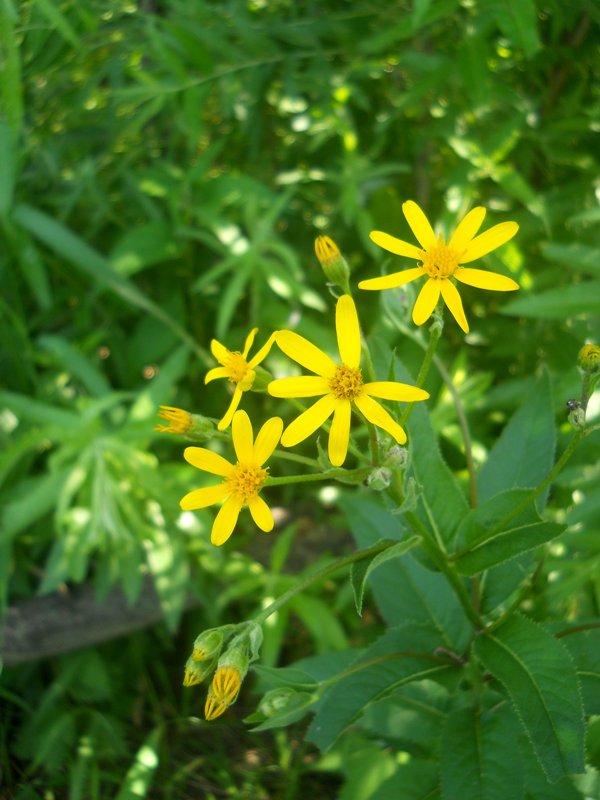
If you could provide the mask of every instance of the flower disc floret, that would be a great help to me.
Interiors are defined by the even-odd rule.
[[[253,328],[246,339],[243,351],[231,351],[215,339],[211,340],[211,352],[221,366],[209,370],[205,377],[205,384],[220,378],[226,378],[235,388],[230,404],[225,414],[218,424],[218,430],[224,430],[228,428],[239,405],[243,393],[252,389],[256,376],[256,368],[268,354],[274,341],[272,335],[265,344],[252,358],[247,358],[259,328]]]
[[[239,410],[234,413],[232,424],[232,438],[238,461],[234,465],[220,455],[204,448],[190,446],[184,450],[184,458],[195,467],[223,478],[222,483],[190,491],[180,500],[180,507],[184,510],[197,510],[224,501],[214,521],[211,533],[211,543],[221,545],[231,536],[242,508],[247,506],[254,521],[263,532],[270,532],[274,526],[273,514],[259,493],[268,475],[268,470],[264,465],[279,442],[284,423],[278,416],[270,419],[263,425],[254,441],[251,422],[245,411]]]
[[[363,392],[363,387],[362,372],[360,368],[355,368],[342,364],[337,366],[334,374],[329,381],[329,387],[332,394],[338,399],[354,400]]]
[[[338,364],[321,350],[303,337],[291,331],[280,331],[275,334],[275,342],[285,354],[315,374],[311,376],[291,377],[272,381],[267,388],[272,396],[286,398],[320,397],[317,401],[296,418],[284,431],[280,442],[286,447],[291,447],[307,438],[333,415],[328,444],[328,455],[333,466],[341,466],[346,459],[350,434],[351,411],[354,407],[370,422],[386,431],[400,444],[406,443],[406,432],[376,399],[411,402],[427,399],[429,395],[426,391],[410,385],[387,381],[363,383],[360,366],[361,346],[359,322],[354,303],[350,295],[341,295],[336,304],[336,329],[340,360]]]
[[[496,291],[510,291],[518,289],[519,285],[509,277],[484,270],[462,266],[491,252],[509,241],[518,231],[518,224],[512,221],[498,224],[481,234],[476,235],[483,222],[486,212],[484,207],[473,208],[460,223],[447,243],[442,235],[436,236],[425,214],[414,201],[406,201],[402,207],[404,215],[420,246],[408,243],[381,231],[371,231],[370,237],[374,243],[393,254],[414,259],[419,263],[417,267],[377,278],[360,281],[359,288],[366,290],[379,290],[395,288],[404,285],[424,276],[428,278],[420,290],[413,309],[412,319],[415,324],[422,325],[430,318],[441,296],[459,325],[466,334],[470,331],[455,281],[478,288]]]

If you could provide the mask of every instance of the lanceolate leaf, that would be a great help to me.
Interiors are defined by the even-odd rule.
[[[393,545],[371,558],[356,562],[352,565],[350,577],[354,595],[357,613],[362,616],[362,609],[365,586],[367,580],[372,571],[387,561],[401,557],[419,542],[419,538],[416,535],[404,541]]]
[[[555,446],[555,427],[552,406],[552,399],[548,374],[544,371],[523,403],[506,426],[478,474],[478,491],[480,504],[503,491],[515,487],[531,487],[537,485],[546,477],[553,465]],[[536,504],[539,510],[543,509],[547,495],[547,491],[538,497]]]
[[[584,771],[584,731],[583,712],[577,676],[573,662],[564,645],[529,619],[516,616],[491,633],[480,637],[475,644],[475,651],[485,666],[506,688],[524,728],[531,741],[536,754],[550,781],[555,781],[566,775]]]
[[[521,800],[523,796],[523,779],[519,753],[513,745],[519,733],[518,723],[511,708],[504,704],[494,712],[487,711],[483,713],[473,707],[456,710],[447,716],[442,732],[441,751],[441,787],[443,800]]]
[[[436,650],[442,643],[436,630],[430,625],[418,625],[411,623],[390,631],[364,653],[327,692],[308,732],[308,738],[322,750],[328,748],[349,724],[358,718],[369,703],[379,699],[396,688],[410,682],[428,678],[436,680],[448,679],[457,671],[457,667],[436,654]]]
[[[458,559],[456,563],[458,570],[464,575],[474,575],[514,557],[519,554],[551,540],[561,535],[567,526],[549,522],[540,522],[512,528],[499,534],[493,539],[475,548]]]

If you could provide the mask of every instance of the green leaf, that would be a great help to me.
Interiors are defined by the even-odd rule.
[[[189,578],[189,567],[185,554],[182,542],[176,537],[170,536],[162,529],[155,528],[148,531],[148,535],[144,542],[148,564],[152,575],[161,606],[168,628],[172,631],[176,629],[185,605]]]
[[[331,649],[344,650],[349,644],[343,628],[334,610],[323,600],[315,596],[304,594],[294,598],[287,604],[301,620],[313,637],[320,652],[326,652]]]
[[[152,731],[138,751],[134,761],[129,769],[121,786],[114,800],[137,800],[147,796],[149,791],[154,774],[159,764],[159,757],[158,750],[163,733],[162,726],[159,726]]]
[[[266,719],[262,713],[261,716],[262,721],[250,729],[254,732],[269,730],[288,726],[302,719],[314,705],[319,695],[301,691],[290,690],[280,689],[273,690],[263,701],[268,703],[277,693],[276,708]],[[253,714],[251,718],[246,718],[244,722],[251,722],[256,721]]]
[[[437,762],[411,758],[410,762],[400,764],[393,776],[382,783],[374,797],[378,800],[439,800],[440,795],[438,787],[439,781]],[[461,798],[461,800],[467,800],[467,798]]]
[[[360,716],[367,705],[377,700],[402,685],[427,678],[444,681],[457,671],[455,666],[450,664],[435,654],[437,649],[443,643],[435,626],[406,623],[402,626],[391,630],[372,646],[351,666],[325,694],[323,701],[308,731],[307,738],[322,750],[328,748],[346,728]]]
[[[434,626],[437,630],[444,646],[460,652],[466,644],[471,633],[471,627],[459,602],[443,576],[427,569],[415,560],[410,553],[404,558],[382,564],[371,577],[370,581],[375,601],[388,625],[397,625],[400,621],[409,620]],[[338,502],[346,515],[347,522],[359,546],[365,548],[374,544],[382,538],[406,539],[399,517],[363,495],[343,495]]]
[[[420,515],[427,527],[434,526],[441,541],[451,547],[454,541],[458,527],[469,510],[467,501],[456,480],[443,459],[425,406],[421,402],[414,405],[409,427],[409,442],[412,469],[417,481],[423,490],[419,497]]]
[[[40,345],[54,354],[62,364],[74,377],[78,378],[92,395],[99,397],[110,393],[111,387],[108,381],[96,365],[95,365],[72,345],[60,336],[45,335],[39,338]]]
[[[600,628],[587,631],[583,631],[561,637],[560,641],[565,645],[574,660],[575,666],[581,685],[584,706],[586,715],[600,715]]]
[[[368,559],[356,562],[351,566],[350,578],[354,596],[357,613],[362,617],[362,609],[365,586],[366,582],[372,571],[387,561],[400,557],[419,543],[419,537],[414,536],[405,541],[394,545]]]
[[[23,98],[23,90],[21,78],[21,58],[19,48],[20,40],[15,29],[20,23],[18,15],[11,3],[4,0],[0,4],[0,95],[2,111],[15,142],[18,140],[22,128],[24,107]],[[3,187],[3,205],[7,203],[11,195],[11,187],[10,182],[7,187]],[[4,165],[2,177],[10,176],[12,164]]]
[[[503,34],[508,38],[515,47],[522,48],[528,58],[533,57],[541,47],[537,26],[537,10],[533,0],[492,0],[489,5]]]
[[[80,41],[78,36],[69,21],[56,5],[50,0],[35,0],[37,6],[50,23],[52,27],[62,35],[64,39],[76,49],[80,47]]]
[[[567,318],[585,315],[594,315],[600,313],[600,280],[591,280],[572,285],[568,285],[535,294],[524,295],[503,306],[500,312],[508,315],[547,319],[563,320]]]
[[[538,485],[549,473],[554,461],[555,443],[555,429],[550,382],[548,374],[545,370],[533,387],[521,406],[510,420],[492,449],[478,474],[478,492],[480,504],[503,491],[515,487],[529,487]],[[538,510],[543,510],[548,490],[539,496],[536,502]]]
[[[563,264],[571,269],[593,275],[600,276],[600,248],[586,245],[577,242],[565,243],[567,244],[553,243],[542,243],[541,249],[544,256],[549,260]]]
[[[0,403],[11,409],[17,418],[26,420],[31,423],[55,425],[70,430],[77,428],[80,420],[78,415],[65,409],[33,399],[17,393],[0,390]]]
[[[482,713],[474,707],[455,710],[447,716],[443,729],[440,748],[441,792],[443,800],[507,800],[521,800],[524,796],[523,781],[519,752],[515,750],[514,743],[519,734],[519,727],[511,708],[502,705],[493,712],[487,711]]]
[[[531,489],[511,489],[494,496],[475,509],[471,510],[460,527],[457,538],[461,545],[456,564],[462,574],[473,575],[541,544],[561,534],[566,526],[542,521],[532,502],[515,516],[515,512],[531,495]]]
[[[16,173],[16,155],[13,140],[13,134],[8,125],[0,120],[0,216],[6,215],[10,209],[12,204]],[[0,9],[0,26],[1,26],[3,13]],[[2,47],[2,37],[0,33],[0,50]]]
[[[136,273],[151,265],[177,257],[181,249],[178,242],[174,240],[170,227],[165,223],[155,221],[130,230],[120,238],[111,251],[109,259],[115,272],[123,276],[128,276]]]
[[[190,345],[195,352],[202,355],[194,339],[169,315],[158,305],[137,288],[135,284],[117,274],[112,268],[109,261],[63,225],[46,214],[25,204],[21,204],[16,207],[13,215],[14,219],[38,239],[76,268],[94,280],[98,285],[109,289],[131,305],[154,316],[174,331],[180,339]]]
[[[584,771],[584,730],[583,712],[576,671],[572,660],[564,645],[529,619],[516,615],[491,633],[478,638],[475,643],[475,651],[487,670],[504,685],[540,762],[550,781],[555,781],[569,774]]]

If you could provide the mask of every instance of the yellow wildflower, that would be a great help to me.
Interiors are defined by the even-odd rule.
[[[230,424],[234,414],[238,407],[243,393],[251,389],[256,376],[255,368],[260,364],[269,353],[273,340],[272,336],[252,358],[248,361],[248,354],[259,328],[253,328],[246,339],[243,351],[231,351],[215,339],[211,340],[211,352],[221,366],[212,369],[205,375],[205,384],[219,378],[227,378],[229,382],[235,385],[233,396],[227,411],[216,427],[220,430],[225,430]]]
[[[406,201],[402,207],[404,215],[421,247],[410,244],[381,231],[371,231],[370,237],[374,243],[394,254],[414,259],[421,262],[419,266],[382,277],[361,281],[358,288],[369,290],[378,290],[394,288],[408,283],[422,276],[429,276],[421,289],[414,307],[412,317],[415,324],[422,325],[429,319],[437,304],[440,294],[457,322],[465,333],[469,331],[460,296],[452,278],[464,284],[493,291],[510,291],[518,289],[519,285],[512,279],[496,273],[462,266],[496,249],[511,239],[519,230],[516,222],[503,222],[476,236],[486,214],[486,209],[482,207],[473,208],[459,224],[447,244],[441,234],[437,238],[422,209],[413,201]]]
[[[225,500],[214,521],[211,534],[211,542],[218,546],[227,541],[233,531],[242,508],[247,505],[255,523],[264,532],[272,531],[274,524],[272,513],[259,493],[268,475],[268,468],[263,467],[278,443],[283,429],[283,421],[278,417],[270,418],[262,427],[254,442],[251,422],[246,412],[239,409],[233,416],[232,429],[232,439],[238,461],[234,465],[220,455],[204,448],[190,446],[184,450],[184,457],[189,463],[202,470],[225,478],[220,484],[194,490],[184,496],[180,502],[180,507],[185,510],[200,509]]]
[[[180,408],[161,405],[158,414],[159,417],[168,421],[168,425],[157,424],[154,431],[176,434],[188,434],[194,423],[192,414]]]
[[[354,302],[350,295],[341,295],[336,304],[336,332],[341,363],[335,362],[321,350],[303,337],[291,331],[278,331],[274,339],[285,354],[317,375],[285,378],[271,382],[267,389],[272,396],[286,398],[302,398],[323,396],[293,421],[284,432],[280,442],[288,448],[306,439],[333,414],[333,420],[329,436],[328,453],[333,466],[341,466],[345,460],[349,441],[351,411],[353,403],[367,420],[385,430],[400,444],[405,444],[407,436],[404,430],[374,398],[410,402],[425,400],[430,396],[426,391],[410,385],[387,381],[364,383],[360,367],[361,345],[359,324]]]

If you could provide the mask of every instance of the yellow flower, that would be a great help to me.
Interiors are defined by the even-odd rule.
[[[154,431],[176,434],[188,434],[194,424],[192,414],[179,408],[160,405],[158,416],[168,421],[168,425],[157,424]]]
[[[271,382],[267,390],[272,396],[286,398],[302,398],[323,396],[292,422],[284,432],[280,442],[288,448],[306,439],[333,414],[333,420],[329,436],[328,453],[333,466],[341,466],[345,460],[349,441],[351,411],[353,403],[367,420],[385,430],[400,444],[404,444],[407,438],[404,430],[374,398],[410,402],[425,400],[430,396],[426,391],[410,385],[388,381],[364,383],[360,366],[361,345],[359,324],[354,302],[349,295],[342,295],[338,300],[336,308],[336,332],[341,363],[335,362],[321,350],[300,335],[290,331],[278,331],[274,339],[285,354],[317,375],[285,378]]]
[[[268,468],[263,467],[279,441],[284,424],[279,417],[270,418],[262,427],[254,442],[251,422],[245,411],[239,410],[233,415],[232,430],[232,439],[238,461],[233,465],[220,455],[204,448],[190,446],[184,450],[184,457],[189,463],[202,470],[225,478],[220,484],[193,490],[181,499],[180,506],[183,510],[193,510],[206,507],[225,500],[214,521],[211,534],[211,542],[218,546],[227,541],[233,531],[242,508],[247,505],[255,523],[264,532],[272,531],[274,524],[272,513],[266,503],[259,495],[262,486],[268,475]]]
[[[425,275],[429,277],[421,289],[415,304],[412,317],[415,324],[422,325],[428,320],[437,304],[440,294],[457,322],[465,333],[469,331],[460,296],[452,278],[464,284],[493,291],[511,291],[521,287],[513,280],[505,276],[484,270],[467,268],[463,265],[489,253],[509,241],[519,230],[516,222],[506,222],[498,224],[478,236],[476,234],[484,220],[486,210],[482,207],[473,208],[461,222],[447,244],[441,234],[437,238],[425,214],[414,201],[407,201],[402,206],[404,215],[421,247],[410,244],[381,231],[371,231],[370,237],[374,243],[394,254],[421,261],[420,266],[382,277],[361,281],[358,288],[369,290],[389,289],[403,285]]]
[[[248,360],[247,356],[255,338],[258,328],[253,328],[246,339],[243,352],[229,350],[215,339],[211,340],[211,352],[221,366],[212,369],[205,375],[205,384],[219,378],[227,378],[235,387],[234,393],[231,402],[227,411],[216,427],[220,430],[225,430],[230,424],[234,414],[238,407],[243,393],[251,389],[256,375],[255,369],[269,353],[273,340],[273,335],[268,340],[252,359]]]
[[[206,699],[205,708],[205,718],[210,721],[221,715],[231,705],[236,701],[240,690],[242,677],[238,669],[232,666],[218,667],[215,673]]]

